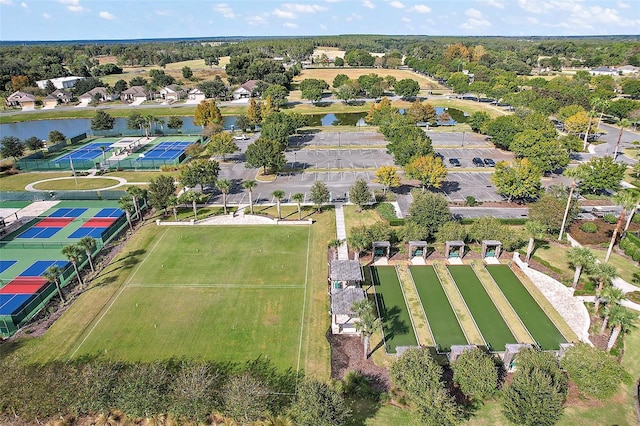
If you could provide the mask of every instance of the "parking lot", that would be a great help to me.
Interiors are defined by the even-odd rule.
[[[433,145],[437,150],[438,146],[456,147],[458,146],[462,148],[465,147],[490,148],[494,145],[485,140],[485,136],[469,132],[442,132],[428,131],[427,129],[426,133],[431,139]]]
[[[302,148],[312,146],[336,146],[340,147],[353,146],[377,146],[384,147],[387,143],[379,132],[364,131],[362,132],[326,132],[312,133],[289,137],[289,148]]]
[[[436,151],[444,156],[444,162],[447,167],[453,168],[449,161],[452,158],[456,158],[460,160],[461,166],[459,167],[468,168],[476,167],[472,162],[473,157],[478,157],[482,159],[490,158],[497,163],[500,161],[511,161],[515,158],[512,153],[493,148],[436,148]]]

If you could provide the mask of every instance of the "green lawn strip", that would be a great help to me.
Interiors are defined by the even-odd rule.
[[[465,345],[469,343],[459,323],[455,313],[449,302],[442,286],[432,266],[414,266],[409,269],[412,276],[426,316],[438,348],[444,351],[450,350],[451,345]]]
[[[532,344],[536,341],[532,336],[515,310],[496,283],[494,279],[484,267],[482,262],[478,262],[472,261],[471,265],[476,275],[491,298],[494,304],[510,327],[512,332],[519,342]]]
[[[0,201],[0,208],[10,208],[21,209],[31,204],[31,201]]]
[[[417,346],[418,344],[408,310],[402,292],[395,268],[396,267],[370,267],[365,273],[371,272],[376,294],[376,300],[383,322],[383,329],[386,342],[387,352],[392,353],[396,353],[397,346]]]
[[[545,350],[559,350],[559,343],[565,343],[566,339],[511,270],[508,265],[487,265],[486,268],[509,302],[513,307],[537,343]]]
[[[518,343],[505,321],[470,266],[466,265],[449,266],[448,269],[456,284],[487,344],[490,345],[492,350],[499,351],[504,350],[506,344]]]
[[[154,256],[147,259],[140,267],[131,281],[132,285],[162,284],[177,285],[194,285],[203,284],[255,286],[279,286],[304,285],[308,229],[304,227],[285,227],[271,226],[187,227],[173,227],[154,251]]]
[[[109,188],[121,184],[118,180],[105,177],[80,177],[76,179],[69,177],[64,179],[41,182],[33,186],[34,189],[41,190],[97,190]]]
[[[279,368],[296,367],[298,352],[302,301],[304,289],[246,288],[141,288],[127,287],[84,342],[74,357],[99,353],[119,360],[138,361],[149,361],[174,357],[194,357],[222,361],[247,361],[263,356],[269,359]]]
[[[405,264],[395,265],[406,302],[413,324],[417,339],[421,346],[436,347],[436,343],[431,332],[427,319],[414,282],[409,270],[409,265]]]

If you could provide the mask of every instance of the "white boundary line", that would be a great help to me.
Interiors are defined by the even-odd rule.
[[[70,355],[69,360],[71,360],[79,350],[99,324],[123,292],[129,285],[129,284],[140,268],[150,256],[160,242],[166,234],[169,229],[168,227],[164,233],[160,236],[154,245],[151,250],[144,259],[140,262],[135,270],[109,305],[92,327],[73,353]]]
[[[127,288],[171,288],[175,289],[194,288],[230,288],[253,289],[261,290],[268,289],[300,289],[304,288],[304,285],[268,285],[246,284],[129,284]]]
[[[311,231],[311,227],[309,227],[308,236],[307,253],[307,257],[305,271],[305,280],[303,302],[303,307],[301,317],[301,319],[299,345],[297,366],[296,377],[296,394],[297,392],[297,382],[299,377],[302,347],[303,334],[305,318],[306,306],[307,289],[308,285],[309,261],[310,253]]]

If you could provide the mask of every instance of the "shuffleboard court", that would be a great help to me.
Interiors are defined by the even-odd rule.
[[[455,282],[485,341],[493,351],[505,351],[505,344],[513,344],[518,343],[517,339],[514,337],[507,324],[474,272],[471,266],[465,265],[455,266],[448,266],[449,271]]]
[[[418,344],[416,336],[410,316],[402,291],[395,267],[375,267],[371,266],[368,272],[365,268],[365,276],[369,279],[371,279],[375,289],[376,301],[383,323],[383,332],[385,338],[387,353],[396,353],[396,348],[400,346],[417,346]]]
[[[513,272],[507,265],[487,265],[486,268],[535,340],[544,350],[558,350],[560,343],[565,343],[566,339]]]
[[[467,345],[468,341],[459,323],[455,313],[439,280],[434,270],[433,266],[414,266],[409,268],[413,279],[429,325],[437,346],[440,351],[449,351],[452,345]]]

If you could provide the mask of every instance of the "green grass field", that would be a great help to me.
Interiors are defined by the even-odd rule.
[[[422,304],[431,330],[437,345],[441,350],[448,351],[452,345],[464,345],[468,344],[467,340],[461,327],[458,321],[455,313],[449,302],[446,294],[434,270],[433,266],[420,266],[418,267],[411,267],[410,271],[414,281],[418,295]]]
[[[386,343],[386,348],[388,353],[396,353],[397,346],[417,346],[418,344],[409,313],[403,296],[402,291],[395,267],[372,267],[365,268],[364,272],[367,279],[373,279],[373,284],[375,287],[377,302],[383,322],[383,330]]]
[[[507,265],[487,265],[486,268],[491,275],[534,339],[538,343],[546,350],[559,350],[559,344],[567,341],[531,295]]]
[[[129,272],[124,284],[71,348],[68,357],[73,358],[87,354],[105,354],[116,359],[148,361],[176,356],[200,357],[222,361],[241,361],[266,356],[279,368],[298,366],[305,295],[309,229],[305,227],[169,227],[159,230],[154,226],[140,232],[152,232],[143,246],[129,247],[129,252],[109,265],[106,272],[128,267]],[[127,262],[133,256],[136,262]]]
[[[518,343],[505,321],[470,266],[466,265],[460,266],[449,266],[448,268],[479,329],[488,345],[495,351],[500,351],[504,350],[505,344]]]

